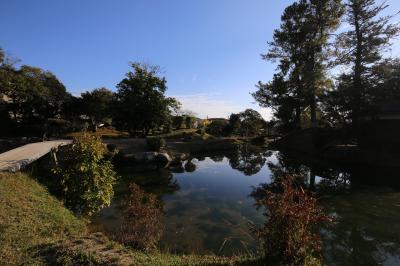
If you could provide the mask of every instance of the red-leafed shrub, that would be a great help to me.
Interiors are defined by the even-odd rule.
[[[119,232],[116,235],[117,240],[136,249],[145,250],[155,249],[160,239],[163,229],[161,219],[163,215],[162,207],[154,194],[144,192],[137,184],[131,184],[129,188],[129,193],[119,204],[120,209],[122,210],[122,225]]]
[[[262,228],[256,230],[257,236],[262,240],[262,251],[266,261],[275,265],[301,265],[308,264],[312,260],[317,261],[320,255],[321,247],[321,240],[318,232],[319,226],[325,223],[331,223],[332,219],[324,213],[317,205],[316,199],[303,190],[301,186],[297,185],[294,181],[294,177],[288,177],[282,179],[279,185],[280,189],[269,190],[264,188],[264,197],[258,199],[258,204],[265,207],[265,215],[267,219]]]

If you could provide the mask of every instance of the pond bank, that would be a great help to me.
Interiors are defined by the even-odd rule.
[[[77,218],[56,199],[50,195],[45,187],[26,174],[22,173],[0,173],[0,264],[19,265],[23,264],[46,265],[239,265],[243,263],[249,265],[253,260],[241,257],[225,257],[188,255],[184,256],[174,255],[167,253],[153,252],[147,253],[131,250],[117,243],[110,241],[101,233],[93,234],[88,234],[85,221]]]
[[[234,150],[237,146],[241,144],[241,141],[229,138],[222,138],[202,140],[196,139],[167,139],[165,148],[162,151],[158,152],[151,151],[147,146],[146,139],[136,139],[130,138],[128,139],[103,139],[103,142],[109,146],[118,150],[118,154],[115,158],[115,163],[120,164],[127,165],[135,163],[150,163],[148,164],[161,163],[167,164],[175,162],[179,163],[189,158],[194,154],[207,152],[224,151]]]

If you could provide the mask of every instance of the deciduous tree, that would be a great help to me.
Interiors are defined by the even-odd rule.
[[[167,89],[165,77],[159,77],[159,69],[158,67],[137,63],[132,64],[133,71],[128,72],[125,77],[117,86],[118,90],[116,94],[115,117],[123,128],[129,130],[131,134],[135,134],[140,131],[147,136],[149,130],[158,128],[166,124],[171,124],[171,109],[177,109],[180,103],[174,98],[164,96]]]
[[[81,101],[83,114],[87,115],[90,119],[92,124],[92,128],[94,132],[97,130],[97,124],[106,122],[106,120],[111,118],[111,104],[114,98],[114,93],[111,91],[103,87],[89,92],[89,91],[81,94]]]

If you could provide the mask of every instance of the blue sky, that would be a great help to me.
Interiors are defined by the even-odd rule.
[[[279,26],[281,12],[293,0],[197,0],[117,0],[113,1],[101,0],[71,0],[65,1],[43,0],[0,0],[0,46],[9,54],[22,60],[22,63],[37,66],[54,72],[72,94],[77,95],[84,91],[104,86],[112,90],[129,69],[129,62],[137,61],[160,65],[168,82],[168,95],[176,97],[182,102],[184,109],[189,109],[195,112],[201,117],[227,117],[230,113],[252,108],[262,111],[263,116],[268,118],[268,111],[260,109],[249,94],[259,79],[265,81],[271,78],[275,68],[273,64],[261,60],[260,54],[267,50],[267,41],[272,39],[273,30]],[[391,10],[400,10],[400,0],[390,0]]]

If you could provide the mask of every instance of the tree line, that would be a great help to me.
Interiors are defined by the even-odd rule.
[[[82,130],[85,125],[89,125],[89,129],[96,131],[98,125],[107,124],[113,124],[119,129],[128,131],[132,135],[147,134],[152,130],[170,130],[173,126],[173,116],[180,107],[180,103],[174,98],[165,96],[167,88],[166,79],[160,76],[158,67],[140,63],[131,63],[132,68],[117,85],[117,89],[115,93],[104,87],[85,92],[78,97],[71,95],[59,79],[52,73],[39,68],[25,65],[17,66],[16,61],[6,56],[4,52],[0,47],[0,121],[3,129],[2,134],[9,135],[37,135],[56,134],[68,131]],[[191,123],[191,118],[187,118],[186,125]]]
[[[378,3],[374,0],[299,0],[287,7],[281,17],[281,26],[275,30],[267,53],[262,55],[262,59],[278,63],[276,71],[271,81],[266,83],[258,82],[257,89],[253,96],[262,107],[272,108],[277,125],[282,132],[289,132],[300,128],[321,126],[334,127],[347,127],[356,132],[363,117],[376,115],[392,103],[400,103],[399,71],[400,67],[400,59],[387,57],[393,38],[399,35],[399,25],[391,22],[394,15],[383,15],[383,11],[389,7],[385,2]]]
[[[39,68],[25,65],[18,66],[17,61],[5,55],[4,51],[0,47],[0,121],[3,129],[1,134],[5,135],[44,136],[58,135],[68,132],[86,130],[97,131],[98,126],[106,125],[113,126],[120,130],[127,131],[132,136],[146,136],[150,133],[165,133],[173,130],[198,128],[202,134],[207,133],[217,136],[224,136],[235,135],[251,137],[261,134],[266,127],[266,123],[257,111],[250,109],[231,115],[229,119],[202,120],[197,118],[195,113],[187,110],[181,110],[181,104],[174,98],[166,96],[167,82],[165,78],[160,75],[159,67],[141,63],[131,63],[131,69],[116,86],[118,91],[114,92],[104,87],[84,92],[78,97],[71,95],[59,79],[52,73]]]

